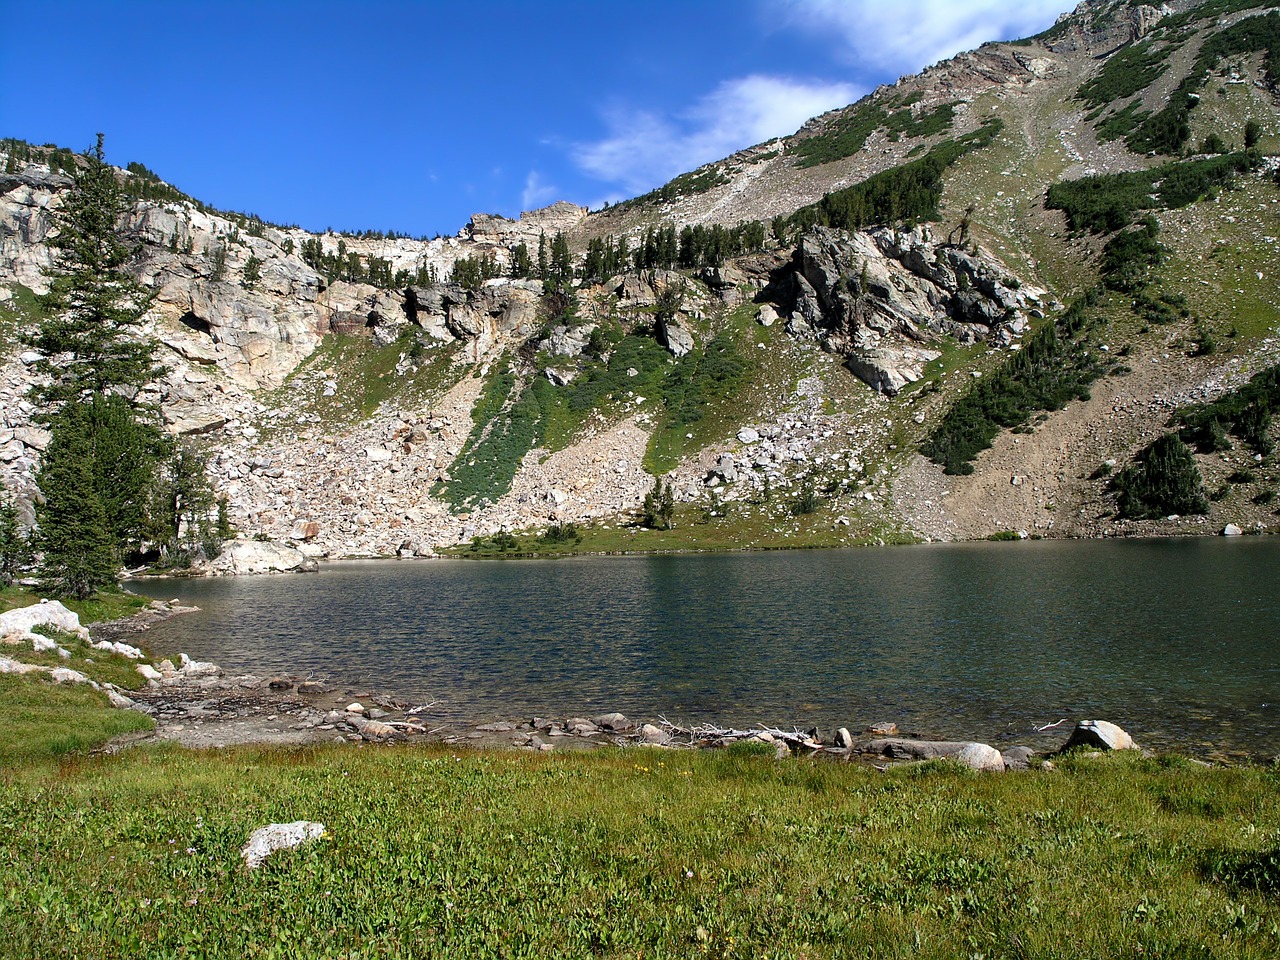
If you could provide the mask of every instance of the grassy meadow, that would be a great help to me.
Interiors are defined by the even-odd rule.
[[[1064,757],[1052,769],[992,777],[938,762],[884,773],[857,765],[795,758],[782,761],[742,748],[696,753],[639,748],[559,755],[339,746],[298,750],[245,749],[205,753],[162,747],[5,765],[0,782],[0,956],[25,957],[1064,957],[1275,957],[1280,949],[1280,771],[1271,768],[1207,769],[1191,762],[1115,755]],[[274,856],[258,871],[246,871],[237,853],[255,827],[298,818],[326,823],[327,838]]]

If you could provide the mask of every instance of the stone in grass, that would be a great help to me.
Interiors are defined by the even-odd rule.
[[[1029,768],[1031,759],[1035,756],[1035,750],[1025,746],[1014,746],[1002,751],[1002,757],[1006,770],[1025,770]]]
[[[274,823],[256,829],[240,852],[248,869],[252,870],[262,865],[271,854],[279,850],[288,849],[299,846],[309,841],[321,838],[325,835],[325,826],[321,823],[309,821],[295,821],[290,823]]]
[[[1130,735],[1117,725],[1104,720],[1084,720],[1078,722],[1069,739],[1061,750],[1066,750],[1080,746],[1084,746],[1096,749],[1111,750],[1138,749]]]
[[[1006,765],[999,751],[986,744],[976,742],[967,744],[953,756],[956,761],[979,772],[1004,772]]]

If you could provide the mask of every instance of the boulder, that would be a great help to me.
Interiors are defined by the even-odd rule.
[[[594,717],[592,722],[601,729],[612,732],[628,732],[635,729],[635,725],[621,713],[614,712]]]
[[[1241,527],[1233,523],[1229,523],[1221,530],[1221,535],[1225,537],[1236,537],[1244,535]]]
[[[1030,761],[1037,753],[1030,748],[1023,746],[1015,746],[1002,751],[1002,758],[1006,770],[1023,770],[1028,769]]]
[[[240,853],[248,869],[257,869],[275,852],[296,847],[310,841],[322,838],[325,834],[325,827],[322,823],[306,821],[297,821],[289,823],[274,823],[259,828],[253,831]]]
[[[315,572],[318,568],[317,562],[290,545],[271,541],[247,541],[229,541],[224,544],[222,553],[208,565],[209,574],[217,576],[237,576],[276,572]]]
[[[866,728],[864,732],[873,736],[888,737],[892,737],[898,735],[899,731],[897,724],[891,721],[879,721],[871,724]]]
[[[838,747],[848,750],[852,748],[854,743],[853,737],[848,729],[842,727],[837,730],[835,737],[835,742]]]
[[[640,727],[639,732],[640,737],[643,742],[653,744],[664,744],[669,741],[669,737],[667,733],[659,727],[646,723]]]
[[[779,315],[775,307],[770,304],[764,304],[759,308],[756,318],[757,322],[762,326],[767,328],[772,326],[779,319]]]
[[[308,520],[298,520],[294,525],[290,535],[290,539],[301,541],[310,541],[315,539],[320,533],[320,526],[316,521]]]
[[[677,358],[685,356],[693,350],[695,343],[692,333],[675,317],[668,318],[664,317],[658,321],[656,329],[658,341],[671,352],[673,356]]]
[[[185,678],[214,677],[221,675],[222,671],[218,665],[211,662],[204,662],[192,660],[187,654],[183,653],[180,657],[180,667],[177,672]]]
[[[46,626],[88,640],[90,632],[80,624],[78,615],[57,601],[43,600],[36,604],[8,611],[0,615],[0,637],[17,633],[28,634],[36,626]]]
[[[953,756],[954,760],[979,772],[1005,772],[1005,763],[1000,752],[989,745],[975,742],[967,744]]]
[[[1100,720],[1085,720],[1078,722],[1066,744],[1061,748],[1063,751],[1082,746],[1094,749],[1111,750],[1138,749],[1137,745],[1126,731],[1111,722]]]
[[[866,752],[894,759],[911,760],[952,759],[976,770],[997,772],[1005,769],[999,752],[989,745],[972,742],[931,741],[913,740],[902,738],[885,738],[872,741],[864,748]]]
[[[163,679],[163,675],[151,665],[147,664],[138,664],[135,668],[140,675],[145,679],[158,682]]]

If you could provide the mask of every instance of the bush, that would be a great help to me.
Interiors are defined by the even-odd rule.
[[[1191,451],[1175,433],[1168,433],[1159,438],[1138,454],[1135,463],[1124,469],[1112,482],[1112,489],[1117,492],[1119,515],[1130,519],[1151,519],[1169,515],[1208,514],[1209,506],[1201,475]]]

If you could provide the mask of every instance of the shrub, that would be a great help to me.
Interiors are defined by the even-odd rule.
[[[1121,516],[1130,519],[1149,519],[1175,514],[1207,514],[1209,507],[1201,475],[1190,449],[1174,432],[1160,437],[1138,454],[1135,463],[1125,468],[1111,483],[1118,496],[1117,505]]]

